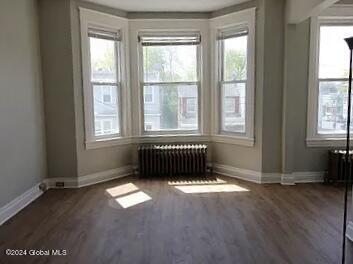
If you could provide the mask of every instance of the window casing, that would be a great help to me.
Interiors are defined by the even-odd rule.
[[[143,104],[142,109],[141,119],[143,129],[142,134],[188,134],[199,133],[200,127],[200,47],[201,39],[199,33],[190,33],[150,32],[146,33],[140,32],[139,37],[139,53],[140,65],[139,69],[140,83]],[[194,99],[196,106],[195,111],[188,112],[187,99]],[[149,96],[151,90],[153,95]]]
[[[349,50],[343,38],[353,36],[353,19],[345,17],[332,17],[313,17],[311,21],[311,45],[309,81],[307,139],[307,146],[339,146],[344,144],[344,140],[346,128],[347,108],[348,75],[349,71]]]
[[[242,136],[246,136],[247,132],[247,115],[249,115],[247,108],[248,102],[247,104],[248,68],[248,31],[247,27],[241,28],[221,30],[218,32],[219,62],[219,94],[220,99],[219,108],[220,118],[219,133],[224,134]]]

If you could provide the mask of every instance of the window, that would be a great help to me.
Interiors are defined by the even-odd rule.
[[[220,50],[220,80],[221,110],[221,127],[220,125],[221,132],[244,134],[246,133],[246,117],[247,113],[246,104],[246,94],[248,78],[247,68],[248,48],[248,30],[245,28],[241,29],[223,31],[219,32]]]
[[[143,113],[144,111],[144,125],[145,131],[156,132],[168,132],[199,131],[198,105],[199,83],[199,54],[200,38],[199,34],[181,34],[175,35],[167,33],[163,34],[142,34],[139,36],[141,48],[141,52],[142,72],[140,72],[141,78],[141,89],[143,90],[144,100]],[[190,107],[185,100],[185,106],[183,103],[184,98],[194,98]],[[186,111],[188,108],[193,111]]]
[[[225,97],[225,107],[224,105],[225,110],[225,114],[240,114],[240,96],[227,96],[229,97]]]
[[[131,127],[130,108],[130,101],[126,99],[130,98],[129,81],[129,71],[128,42],[128,20],[79,7],[80,17],[82,71],[83,87],[84,114],[85,136],[85,145],[86,149],[91,149],[131,143]]]
[[[99,135],[103,135],[113,133],[114,128],[114,124],[112,119],[99,119],[101,120],[96,120],[95,123],[96,134]]]
[[[95,124],[104,117],[103,129],[101,126],[94,128],[94,136],[98,137],[116,135],[120,133],[119,118],[119,70],[118,63],[119,37],[118,33],[111,32],[95,29],[91,29],[88,31],[90,52],[90,63],[91,85],[93,90],[94,112],[94,124]],[[109,120],[109,126],[107,125]]]
[[[307,142],[309,146],[323,145],[326,146],[336,146],[341,144],[337,140],[342,139],[345,135],[346,131],[348,87],[349,65],[349,50],[344,38],[353,36],[353,20],[341,19],[340,17],[332,18],[312,18],[312,25],[313,30],[311,38],[311,51],[310,62],[311,64],[309,76],[308,120],[308,131]]]
[[[349,50],[343,38],[353,36],[353,25],[328,25],[322,24],[320,28],[319,65],[319,74],[318,83],[319,87],[318,100],[318,134],[344,134],[346,130],[347,106],[348,80],[349,66],[348,60],[349,56]]]

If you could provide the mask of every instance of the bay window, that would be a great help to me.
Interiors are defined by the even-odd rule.
[[[165,33],[150,33],[148,34],[140,34],[139,38],[140,46],[140,71],[141,93],[143,97],[143,121],[144,132],[157,133],[193,133],[199,131],[199,99],[200,79],[199,66],[200,42],[200,35],[196,33],[181,33],[177,34]]]

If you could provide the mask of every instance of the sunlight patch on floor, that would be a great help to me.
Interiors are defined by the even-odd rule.
[[[131,183],[128,183],[120,185],[110,188],[106,189],[106,193],[107,193],[112,197],[116,199],[110,199],[109,203],[112,207],[116,208],[115,204],[119,204],[120,206],[124,208],[128,208],[141,203],[151,200],[152,198],[144,192],[139,189],[135,184]]]
[[[128,184],[125,184],[118,186],[112,188],[106,189],[106,192],[112,196],[112,197],[116,197],[121,195],[125,195],[125,194],[139,190],[139,188],[135,185],[131,183],[126,183]]]
[[[247,189],[234,184],[217,184],[215,185],[193,185],[175,186],[175,188],[185,193],[215,193],[234,192],[248,192],[249,190]]]
[[[145,193],[141,191],[137,192],[132,194],[126,195],[116,199],[117,202],[124,208],[128,208],[133,206],[147,201],[153,199]]]

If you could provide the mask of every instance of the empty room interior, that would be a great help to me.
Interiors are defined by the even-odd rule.
[[[18,0],[0,0],[0,264],[50,263],[87,264],[91,263],[164,264],[170,263],[201,264],[255,263],[266,264],[316,264],[353,263],[353,232],[352,175],[353,164],[351,110],[353,28],[353,0]]]

